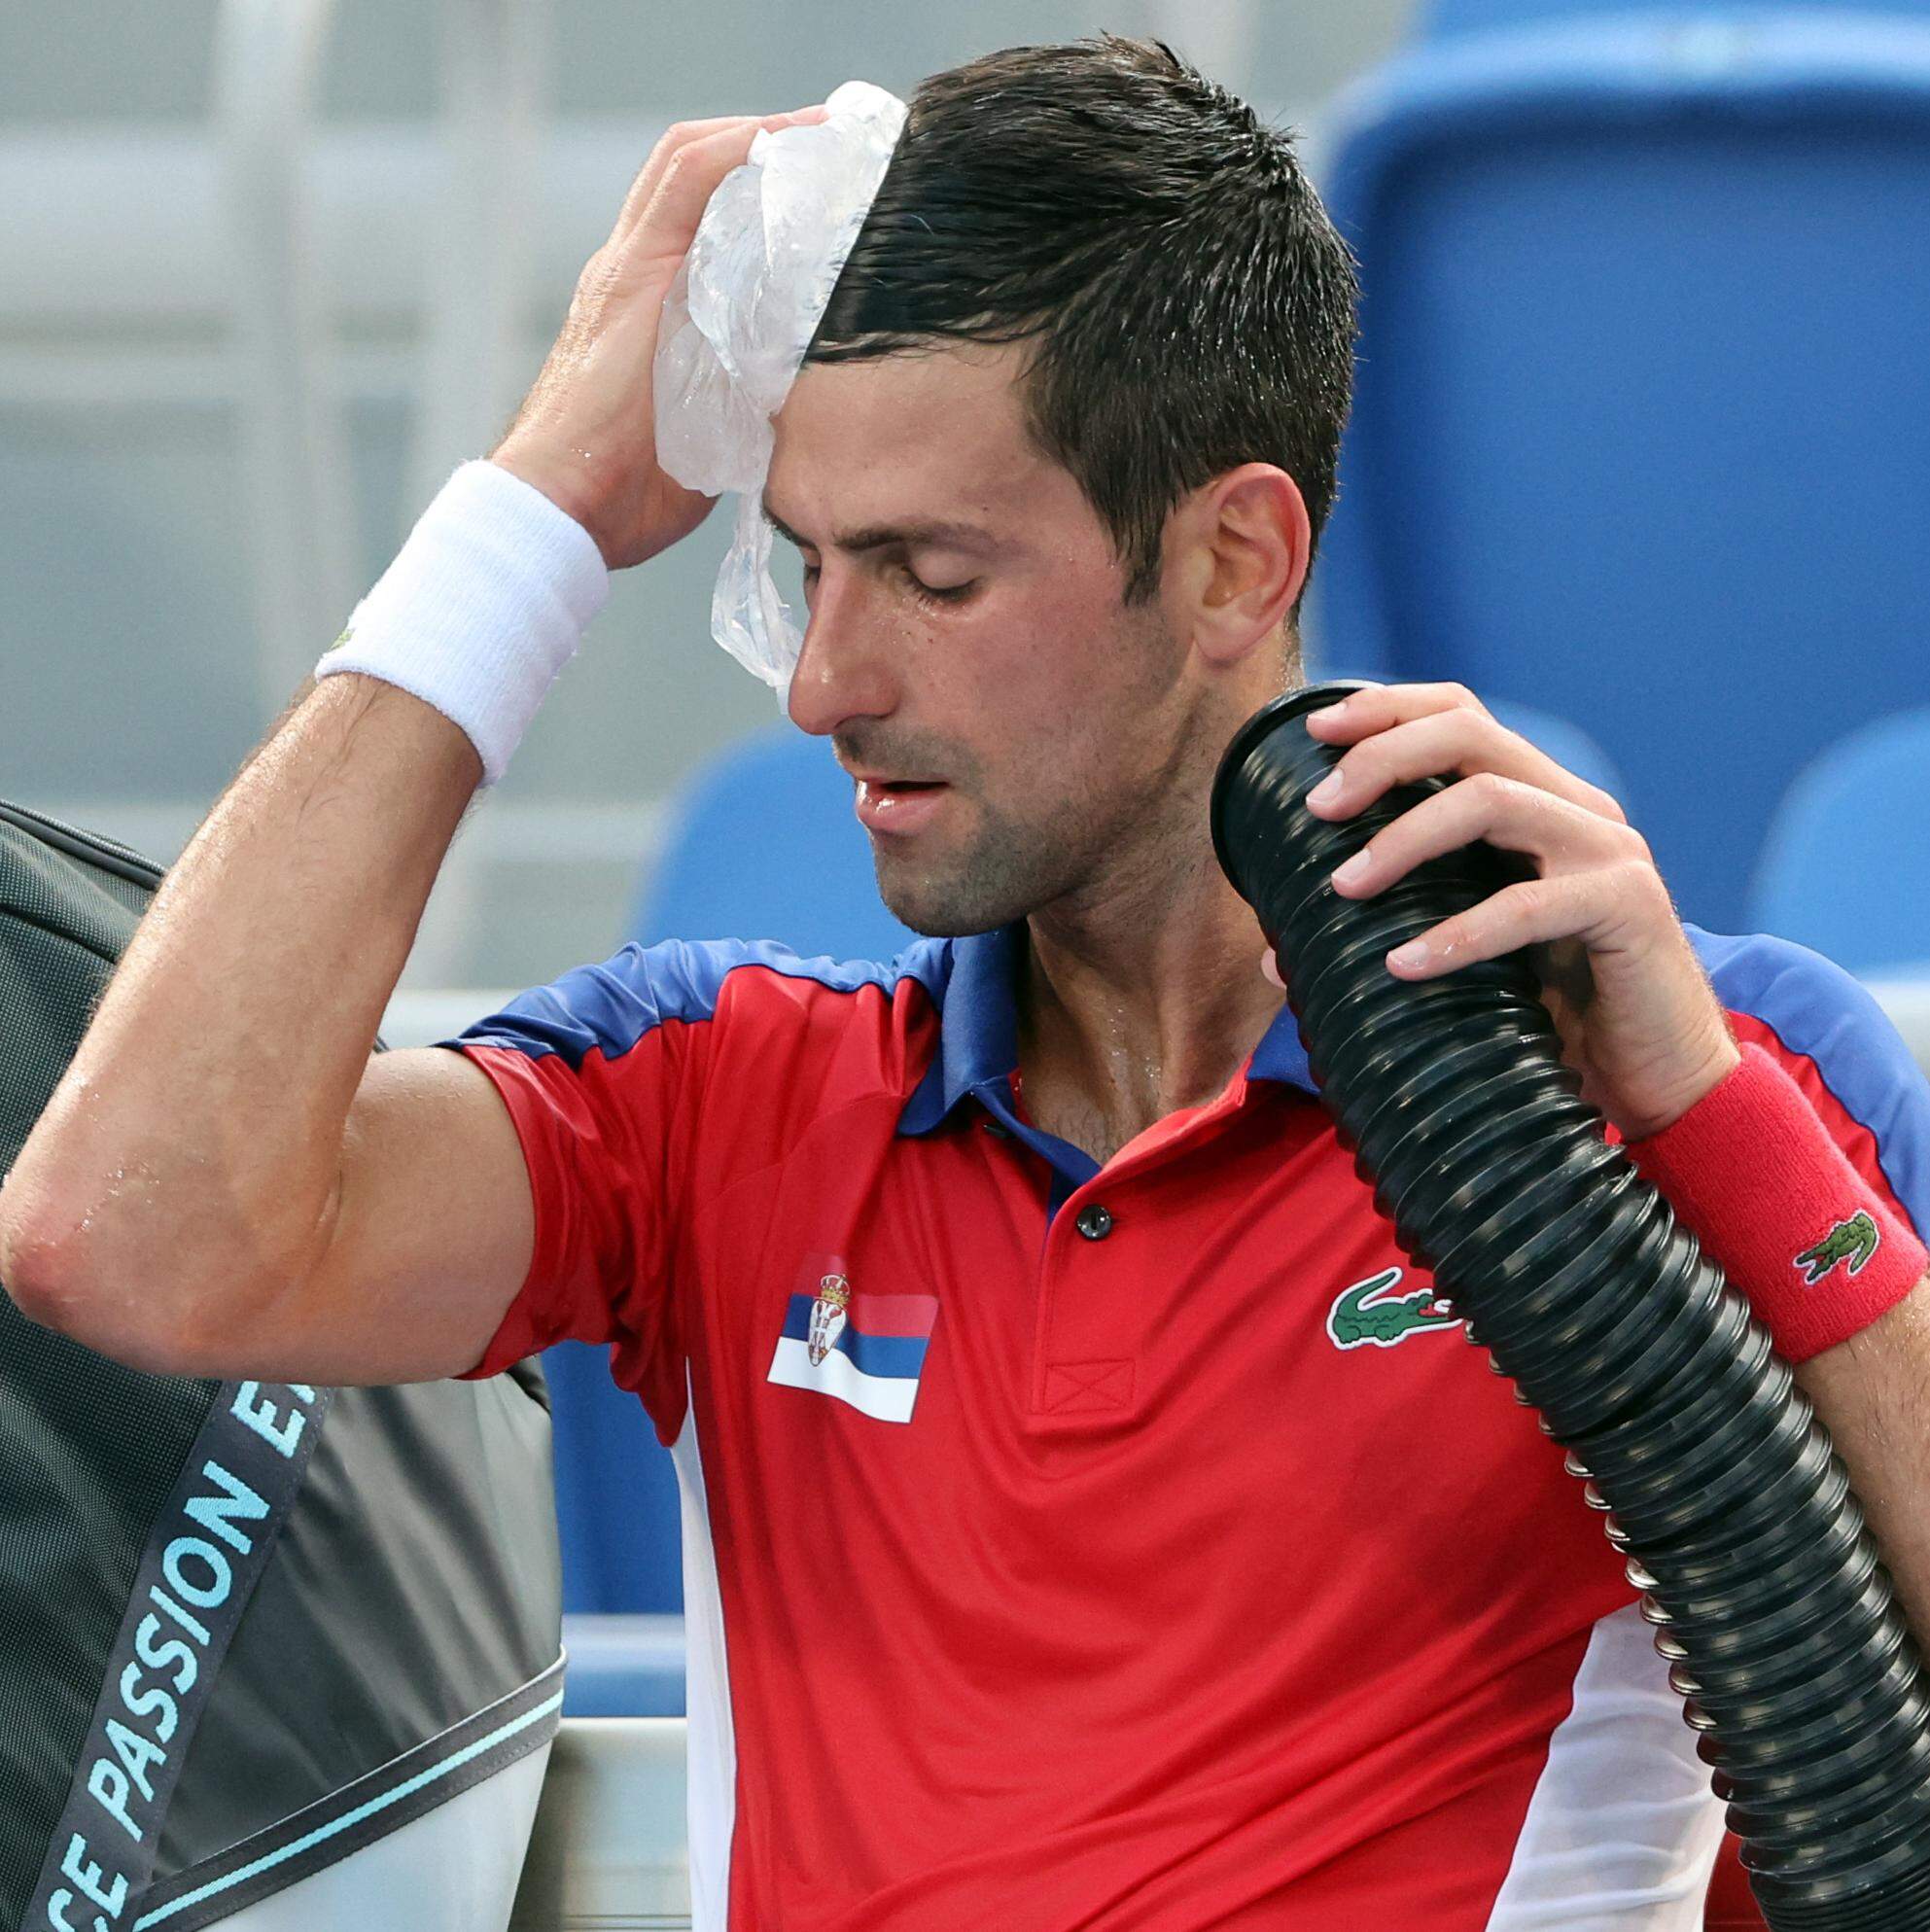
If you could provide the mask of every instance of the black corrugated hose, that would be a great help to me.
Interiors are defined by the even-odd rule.
[[[1333,866],[1447,780],[1398,786],[1351,819],[1323,822],[1300,802],[1345,750],[1313,739],[1302,720],[1362,685],[1351,680],[1305,686],[1262,708],[1237,734],[1216,775],[1211,818],[1218,860],[1273,944],[1324,1103],[1401,1245],[1569,1455],[1643,1598],[1773,1932],[1930,1932],[1930,1685],[1839,1458],[1763,1328],[1582,1099],[1526,951],[1421,981],[1399,981],[1384,965],[1386,951],[1525,874],[1520,860],[1479,843],[1421,864],[1369,900],[1344,900],[1327,883]]]

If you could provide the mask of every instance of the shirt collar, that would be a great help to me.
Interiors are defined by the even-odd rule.
[[[938,1051],[899,1113],[899,1133],[925,1135],[939,1126],[966,1097],[991,1086],[1003,1096],[1017,1062],[1016,976],[1028,936],[1024,921],[956,940],[943,1001]],[[1249,1058],[1246,1079],[1288,1083],[1311,1094],[1317,1092],[1292,1010],[1284,1004]]]

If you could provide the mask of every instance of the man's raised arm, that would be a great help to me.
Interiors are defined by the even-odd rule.
[[[763,128],[821,114],[802,114],[673,126],[634,182],[611,238],[584,268],[560,338],[491,464],[459,472],[368,601],[330,665],[242,769],[168,874],[134,935],[77,1052],[0,1192],[0,1279],[25,1312],[104,1352],[153,1370],[324,1382],[404,1380],[457,1372],[474,1363],[529,1268],[530,1190],[514,1130],[486,1077],[456,1053],[370,1051],[442,860],[480,780],[494,780],[583,620],[614,569],[648,559],[699,524],[712,501],[677,486],[656,465],[649,376],[662,302],[713,190]]]

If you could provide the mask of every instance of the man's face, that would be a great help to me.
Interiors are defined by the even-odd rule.
[[[871,840],[882,897],[903,923],[928,934],[982,931],[1098,887],[1119,870],[1140,875],[1174,848],[1182,805],[1172,779],[1198,758],[1205,708],[1158,600],[1129,610],[1120,602],[1125,577],[1105,530],[1070,474],[1032,448],[1023,430],[1017,390],[1018,347],[965,347],[803,369],[779,415],[765,506],[804,555],[809,622],[788,707],[800,728],[831,738],[841,764],[859,780],[857,809]]]

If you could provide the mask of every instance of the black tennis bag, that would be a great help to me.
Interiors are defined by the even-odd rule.
[[[561,1700],[560,1590],[545,1391],[533,1362],[487,1382],[343,1389],[155,1377],[123,1367],[30,1322],[0,1294],[0,1927],[44,1932],[183,1932],[223,1921],[235,1932],[318,1927],[462,1932],[506,1926]],[[161,873],[125,848],[0,802],[0,1172],[11,1166],[69,1060]]]

